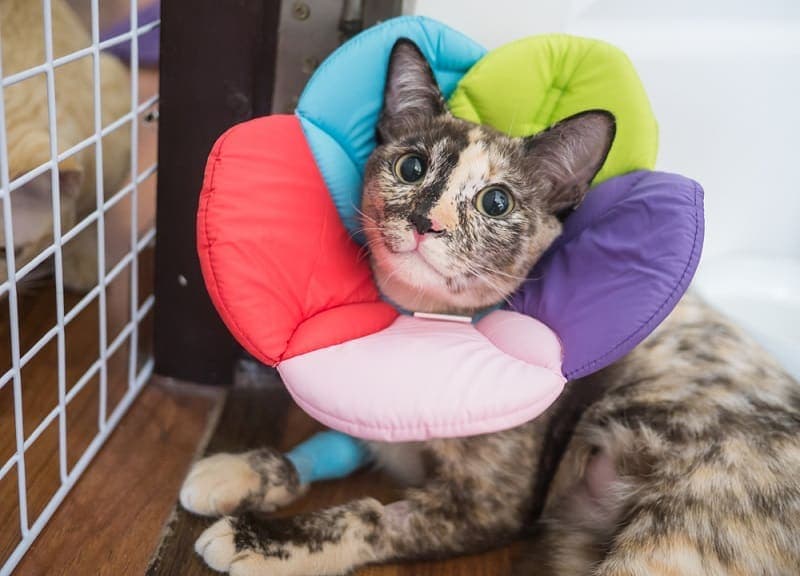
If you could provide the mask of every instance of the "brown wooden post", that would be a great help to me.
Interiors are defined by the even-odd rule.
[[[272,112],[291,112],[299,94],[316,65],[344,40],[362,28],[400,13],[401,0],[162,0],[161,48],[160,67],[161,81],[155,289],[155,371],[162,375],[202,383],[225,384],[232,382],[235,361],[243,354],[218,317],[205,290],[196,252],[195,218],[206,158],[217,137],[233,124]]]
[[[204,287],[195,247],[195,217],[206,158],[217,137],[231,125],[270,112],[280,0],[162,0],[160,72],[159,163],[157,207],[157,237],[155,291],[155,371],[162,375],[203,383],[227,383],[231,381],[233,364],[239,353],[239,348],[217,315]]]

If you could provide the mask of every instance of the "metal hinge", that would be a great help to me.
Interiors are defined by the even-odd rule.
[[[275,76],[273,88],[272,113],[293,113],[300,95],[306,83],[319,64],[342,43],[365,28],[402,13],[402,0],[282,0],[279,22]]]

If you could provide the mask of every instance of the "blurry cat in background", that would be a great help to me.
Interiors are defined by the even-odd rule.
[[[4,91],[9,171],[11,182],[50,160],[50,139],[46,75],[42,73],[29,79],[7,86]],[[55,68],[57,148],[60,154],[93,135],[95,129],[93,58],[88,56]],[[2,42],[2,70],[5,77],[42,64],[46,60],[42,4],[31,0],[0,0],[0,38]],[[53,242],[53,221],[50,171],[46,172],[11,193],[15,262],[18,270]],[[91,145],[59,163],[59,183],[61,203],[61,230],[64,234],[96,208],[95,147]],[[63,250],[64,286],[79,291],[89,290],[97,281],[97,236],[93,225],[67,243]],[[112,55],[100,54],[101,105],[102,125],[106,126],[130,111],[130,79],[125,66]],[[119,191],[129,174],[130,154],[130,129],[127,123],[103,138],[103,188],[107,196]],[[64,0],[52,0],[53,56],[57,58],[92,45],[90,35],[73,10]],[[0,282],[7,279],[5,226],[0,218]],[[22,281],[36,279],[51,271],[41,266]]]

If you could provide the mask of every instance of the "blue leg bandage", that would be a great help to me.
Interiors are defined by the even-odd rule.
[[[370,461],[370,455],[365,445],[357,439],[336,431],[326,431],[317,434],[293,448],[286,456],[294,465],[298,473],[300,482],[304,484],[322,480],[344,478]]]

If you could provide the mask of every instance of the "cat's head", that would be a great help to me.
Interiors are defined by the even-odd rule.
[[[53,241],[52,173],[48,170],[10,193],[13,228],[13,249],[17,271],[49,246]],[[34,130],[9,143],[9,174],[12,181],[39,166],[49,156],[49,135],[45,133],[38,137]],[[82,170],[76,158],[70,157],[59,164],[59,182],[62,230],[66,230],[75,223],[75,205],[83,178]],[[6,243],[7,239],[4,219],[0,211],[0,283],[7,279]],[[27,279],[36,279],[48,272],[44,268]]]
[[[538,259],[560,233],[562,217],[581,202],[609,152],[615,133],[614,117],[606,111],[588,111],[563,120],[540,134],[515,139],[488,127],[455,118],[448,111],[426,58],[410,40],[400,39],[391,52],[382,113],[378,125],[378,145],[366,164],[362,202],[362,219],[373,271],[381,291],[400,306],[417,311],[446,312],[472,312],[498,303],[516,290]]]

